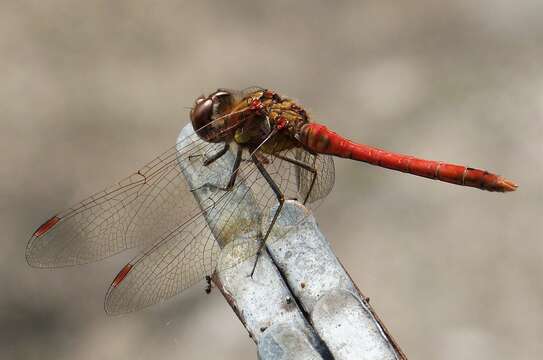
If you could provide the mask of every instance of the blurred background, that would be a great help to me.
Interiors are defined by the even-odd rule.
[[[203,283],[163,304],[129,315],[108,318],[103,311],[103,297],[112,278],[133,253],[124,254],[93,265],[54,270],[28,268],[24,256],[26,243],[34,229],[54,213],[127,175],[173,144],[196,97],[220,87],[241,88],[252,85],[268,87],[299,100],[316,120],[351,138],[394,151],[485,168],[511,178],[520,184],[519,192],[503,195],[448,185],[344,160],[336,161],[336,187],[317,213],[318,222],[338,255],[410,359],[535,359],[543,352],[543,243],[540,236],[543,220],[543,2],[538,0],[374,1],[329,2],[319,1],[235,1],[229,2],[193,1],[2,1],[0,5],[0,175],[0,224],[2,231],[0,258],[0,359],[255,359],[255,346],[218,291],[205,297]]]

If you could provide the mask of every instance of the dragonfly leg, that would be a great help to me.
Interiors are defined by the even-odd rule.
[[[278,158],[291,163],[295,165],[299,166],[313,174],[312,177],[311,183],[308,191],[304,199],[303,204],[305,205],[313,189],[317,176],[318,173],[316,169],[310,165],[304,162],[298,160],[283,156],[279,154],[274,154],[274,156]]]
[[[208,166],[209,165],[223,156],[229,149],[229,144],[227,143],[225,143],[223,148],[221,150],[214,154],[208,157],[209,156],[205,156],[203,163],[204,166]]]
[[[270,233],[279,215],[285,201],[284,196],[278,186],[266,170],[263,165],[254,153],[251,156],[254,163],[257,168],[269,185],[276,196],[279,203],[272,220],[259,246],[256,256],[255,262],[252,270],[250,276],[252,277],[255,271],[258,260],[263,248]]]
[[[270,163],[270,161],[267,157],[262,154],[258,152],[254,154],[258,157],[258,159],[262,164],[266,165]],[[251,159],[244,159],[241,161],[246,162],[253,163],[255,162]]]
[[[243,149],[241,146],[238,146],[236,156],[229,180],[226,186],[224,187],[209,183],[206,183],[198,187],[190,190],[195,191],[199,189],[204,187],[208,187],[224,191],[231,191],[234,187],[237,176],[239,172],[239,167],[241,163],[242,159],[242,155]],[[224,152],[222,151],[212,156],[213,160],[214,161],[221,157],[228,149],[228,144],[226,144]],[[222,154],[218,156],[216,155],[222,152]],[[207,160],[212,158],[208,158]]]
[[[198,157],[203,157],[203,166],[207,166],[211,164],[215,161],[222,157],[229,149],[229,144],[225,143],[222,149],[220,150],[216,153],[210,156],[206,156],[205,154],[190,155],[188,160],[191,160]]]
[[[229,181],[225,189],[223,190],[229,191],[234,187],[235,183],[235,181],[239,172],[239,169],[242,159],[243,148],[242,147],[238,145],[236,155],[235,161],[233,166]]]

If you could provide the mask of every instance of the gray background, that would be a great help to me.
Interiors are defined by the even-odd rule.
[[[266,86],[298,99],[317,120],[354,139],[391,150],[485,168],[515,179],[521,187],[515,194],[495,194],[438,183],[345,160],[336,161],[337,185],[316,216],[338,255],[411,359],[535,359],[543,349],[543,242],[539,237],[542,224],[543,2],[502,0],[306,2],[270,1],[221,2],[127,1],[2,1],[0,5],[0,197],[0,227],[2,231],[0,258],[0,359],[255,359],[255,347],[230,309],[217,292],[205,297],[203,283],[162,305],[126,316],[107,317],[102,310],[103,295],[113,276],[134,253],[87,266],[49,271],[28,268],[23,253],[31,231],[55,212],[120,179],[172,145],[196,96],[219,87]]]

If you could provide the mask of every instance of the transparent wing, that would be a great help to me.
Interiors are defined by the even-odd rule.
[[[302,148],[295,148],[276,152],[270,150],[271,154],[260,154],[260,159],[266,170],[283,194],[286,199],[293,199],[303,203],[305,200],[305,206],[314,209],[320,204],[320,200],[324,199],[332,190],[335,179],[335,172],[333,158],[327,155],[317,154],[312,154]],[[265,179],[258,172],[254,172],[244,181],[251,182],[251,189],[258,189],[258,201],[260,209],[264,211],[271,209],[276,203],[276,197]]]
[[[214,185],[227,183],[232,170],[233,154],[227,153],[213,164],[203,167],[200,160],[180,159],[180,167],[187,182],[193,190],[191,195],[200,204],[200,211],[172,231],[164,235],[151,247],[124,267],[114,279],[106,295],[105,309],[108,314],[118,314],[140,309],[169,298],[213,273],[221,256],[226,253],[230,255],[231,251],[226,249],[229,244],[239,244],[236,248],[243,256],[256,253],[245,248],[259,237],[260,220],[259,211],[254,211],[254,204],[248,203],[250,189],[245,184],[244,178],[255,170],[250,163],[244,163],[238,170],[239,180],[233,189],[225,191]],[[210,170],[218,162],[220,169]],[[240,258],[236,257],[236,261],[242,261],[245,257]],[[217,175],[214,179],[212,173]]]
[[[198,282],[214,272],[222,256],[235,254],[234,265],[256,252],[257,246],[247,247],[257,239],[260,219],[256,214],[249,214],[245,219],[249,222],[236,227],[240,218],[240,197],[248,190],[238,186],[231,192],[217,191],[207,199],[210,206],[202,208],[205,211],[162,238],[147,251],[126,265],[114,279],[107,293],[105,301],[105,309],[108,314],[118,314],[138,310],[169,298]],[[231,251],[229,244],[235,244],[235,251]],[[222,241],[216,241],[214,236],[221,237]]]
[[[312,154],[301,148],[296,148],[279,153],[287,158],[293,158],[313,168],[316,172],[315,179],[313,184],[314,173],[300,166],[292,164],[285,160],[281,159],[276,159],[272,164],[275,170],[270,173],[275,174],[280,178],[288,178],[290,182],[294,182],[293,190],[293,194],[300,196],[299,201],[304,201],[305,197],[309,197],[305,205],[313,209],[320,204],[319,200],[323,200],[332,190],[335,180],[335,170],[332,156],[319,154]],[[283,175],[286,171],[293,172],[293,175]]]
[[[116,314],[128,312],[143,308],[175,295],[184,289],[203,279],[205,276],[213,273],[220,250],[218,243],[214,241],[211,231],[204,217],[198,217],[186,227],[173,232],[165,237],[147,252],[124,267],[114,280],[107,293],[105,303],[105,309],[108,314]]]
[[[185,147],[180,148],[174,146],[132,175],[115,185],[95,194],[52,218],[38,228],[29,241],[26,252],[26,257],[29,264],[36,267],[59,267],[87,263],[107,257],[129,248],[150,245],[160,234],[172,229],[185,221],[199,208],[180,173],[178,158],[216,151],[222,145],[206,143],[193,134]]]

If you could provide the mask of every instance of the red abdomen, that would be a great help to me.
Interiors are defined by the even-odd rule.
[[[511,181],[487,171],[459,165],[430,160],[426,160],[406,155],[390,152],[362,144],[358,144],[344,138],[320,124],[310,123],[302,127],[299,139],[308,149],[317,153],[333,155],[365,162],[371,164],[428,178],[465,186],[473,187],[489,191],[507,192],[516,190],[517,185]]]

